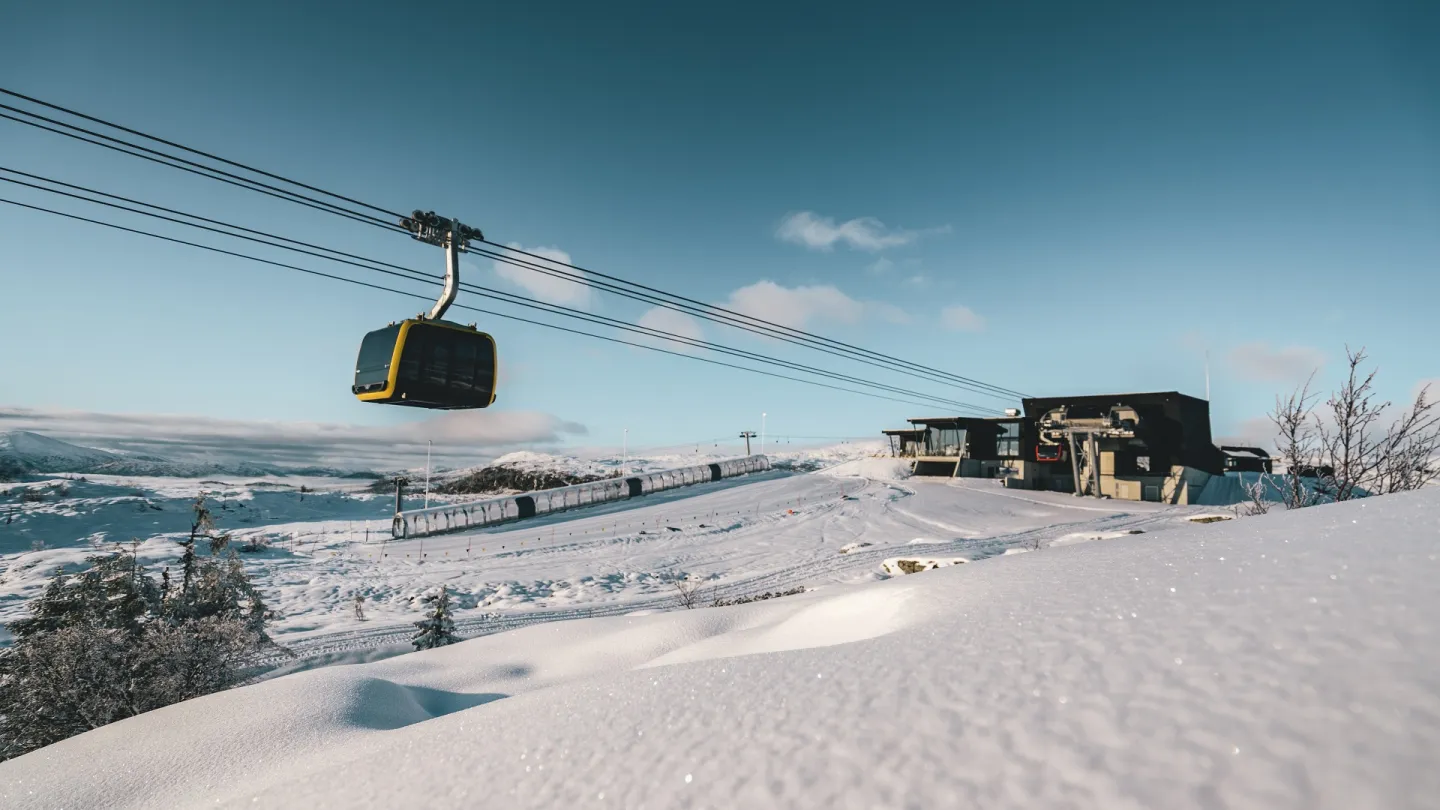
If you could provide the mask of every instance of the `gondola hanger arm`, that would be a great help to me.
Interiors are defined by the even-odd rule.
[[[417,240],[446,248],[446,270],[442,292],[429,313],[420,315],[419,319],[440,320],[458,295],[460,266],[459,255],[467,249],[471,240],[484,238],[480,230],[463,224],[457,219],[441,217],[434,212],[415,210],[411,216],[400,219],[400,224]]]

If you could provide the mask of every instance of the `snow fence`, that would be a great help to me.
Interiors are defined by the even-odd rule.
[[[772,467],[766,455],[753,455],[745,457],[675,469],[607,479],[546,490],[398,512],[393,519],[392,534],[395,539],[413,538],[472,528],[483,527],[591,505],[629,499],[651,493],[768,470]]]

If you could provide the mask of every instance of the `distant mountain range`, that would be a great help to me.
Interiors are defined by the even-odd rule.
[[[177,461],[146,455],[131,455],[80,446],[28,431],[0,432],[0,480],[22,476],[62,473],[195,478],[206,476],[222,475],[251,477],[273,475],[371,478],[379,475],[319,467],[294,468],[246,462],[209,462]]]

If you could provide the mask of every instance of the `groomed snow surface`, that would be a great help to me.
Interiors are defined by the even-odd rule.
[[[750,542],[799,547],[829,542],[835,559],[842,544],[902,531],[926,520],[949,539],[1042,521],[1069,543],[873,582],[824,581],[810,593],[739,606],[547,623],[372,663],[311,669],[125,720],[0,765],[0,806],[61,807],[953,808],[1431,808],[1440,796],[1440,494],[1437,490],[1208,524],[1190,523],[1174,509],[1149,513],[1146,533],[1112,536],[1126,526],[1113,503],[1029,501],[960,486],[913,484],[905,498],[844,501],[802,523],[748,524]],[[1112,524],[1105,531],[1083,524],[1083,508]]]

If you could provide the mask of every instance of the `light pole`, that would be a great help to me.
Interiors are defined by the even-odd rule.
[[[760,452],[763,456],[765,447],[765,422],[767,414],[762,411],[762,424],[760,434]]]
[[[624,428],[622,435],[622,466],[621,473],[622,477],[628,474],[628,428]]]
[[[431,454],[431,449],[432,441],[427,439],[427,453],[426,472],[425,487],[424,506],[428,509],[428,500],[430,484]]]

